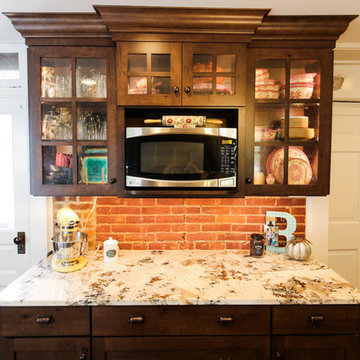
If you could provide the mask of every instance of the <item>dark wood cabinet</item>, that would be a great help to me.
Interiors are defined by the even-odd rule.
[[[134,42],[118,42],[117,47],[118,105],[143,105],[166,106],[170,105],[201,106],[244,106],[245,102],[246,45],[237,43],[233,44],[198,43]]]
[[[0,307],[0,355],[3,360],[24,359],[79,359],[84,360],[121,359],[144,360],[167,359],[231,359],[235,360],[294,359],[313,359],[356,360],[360,351],[360,305],[199,305],[195,306],[187,305],[177,306],[155,305],[153,306],[105,306],[83,307]]]
[[[59,338],[10,338],[0,339],[0,356],[2,360],[49,360],[47,359],[56,360],[91,360],[90,343],[90,338],[81,338],[61,337]]]
[[[273,351],[272,355],[272,359],[297,360],[303,359],[312,360],[354,360],[359,358],[359,336],[349,335],[343,335],[341,336],[274,336],[272,342]]]
[[[110,47],[87,47],[83,48],[63,47],[34,46],[29,48],[29,103],[31,143],[31,192],[35,195],[83,195],[92,194],[115,195],[118,191],[116,180],[116,130],[115,79],[113,75],[115,71],[115,49]]]
[[[29,46],[29,83],[32,195],[106,195],[155,197],[159,195],[159,190],[129,191],[125,189],[124,110],[151,107],[161,110],[165,107],[176,109],[237,108],[240,114],[246,110],[246,125],[239,124],[238,171],[238,185],[235,191],[214,191],[160,190],[162,197],[240,197],[246,195],[325,195],[329,194],[330,162],[333,49],[338,38],[356,16],[268,16],[270,9],[225,9],[113,6],[94,6],[98,14],[38,14],[6,13]]]
[[[253,48],[248,51],[248,80],[249,88],[248,92],[247,123],[247,146],[246,163],[252,165],[246,167],[246,194],[257,195],[325,195],[329,194],[330,162],[330,150],[332,101],[332,49],[287,49]]]
[[[221,359],[244,360],[262,360],[268,358],[270,346],[270,336],[243,336],[239,337],[231,336],[225,337],[221,336],[211,337],[160,337],[154,338],[150,337],[140,338],[119,338],[109,337],[95,338],[93,342],[93,360],[109,359],[120,360],[126,359],[139,360],[171,359],[178,360],[217,360]]]

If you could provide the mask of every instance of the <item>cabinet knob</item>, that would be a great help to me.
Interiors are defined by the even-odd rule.
[[[245,179],[246,184],[251,184],[253,180],[250,178],[246,178],[246,181]]]
[[[133,316],[129,316],[128,321],[131,324],[141,324],[145,322],[145,319],[143,315],[131,315]]]
[[[50,315],[51,316],[38,316],[35,320],[35,322],[39,325],[49,324],[53,322],[54,322],[54,318]]]
[[[174,88],[173,86],[173,91],[175,94],[179,93],[179,88],[180,87],[176,86]]]
[[[117,180],[115,179],[117,178],[110,178],[109,181],[110,184],[115,184]]]
[[[185,94],[186,93],[190,93],[191,92],[191,88],[188,86],[187,85],[184,89]]]
[[[275,359],[283,359],[284,358],[283,354],[279,353],[281,352],[276,352],[275,355]]]

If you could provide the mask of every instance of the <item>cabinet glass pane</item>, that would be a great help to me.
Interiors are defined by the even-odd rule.
[[[194,73],[199,72],[211,72],[213,71],[212,66],[213,68],[212,59],[212,55],[202,54],[194,54],[193,57],[193,71]]]
[[[15,80],[20,78],[19,65],[19,60],[18,53],[0,53],[0,80]]]
[[[71,97],[71,59],[59,59],[43,58],[41,61],[41,97],[47,97],[51,98],[56,97]]]
[[[217,61],[216,72],[235,72],[236,56],[233,54],[229,54],[227,55],[217,55]]]
[[[272,185],[281,183],[280,180],[283,179],[284,174],[283,163],[283,148],[279,147],[265,146],[254,146],[254,185],[262,185],[267,184]]]
[[[170,54],[152,54],[151,57],[151,71],[154,72],[170,72],[171,67],[170,60]]]
[[[255,109],[255,131],[254,138],[256,142],[263,141],[276,141],[280,140],[280,129],[282,122],[285,116],[285,109],[283,104],[269,104],[257,103]]]
[[[222,95],[224,94],[229,95],[234,95],[235,93],[235,84],[236,82],[235,77],[216,77],[216,93]]]
[[[72,140],[72,120],[71,105],[56,105],[42,104],[42,123],[41,127],[42,135],[42,140]]]
[[[108,182],[108,163],[107,148],[98,146],[78,146],[78,184],[104,184]]]
[[[131,72],[146,72],[147,70],[147,55],[145,54],[128,54],[128,71]]]
[[[152,94],[170,94],[170,77],[153,77],[151,78],[152,88]]]
[[[316,103],[312,104],[307,104],[297,103],[295,104],[291,104],[290,108],[289,125],[289,141],[294,140],[295,141],[300,140],[313,141],[318,140],[319,136],[319,129],[320,113],[319,104]],[[285,122],[284,118],[282,118],[281,123],[281,127],[280,134],[281,138],[284,138]]]
[[[42,146],[43,168],[43,184],[72,184],[73,182],[72,166],[73,152],[72,146],[64,145],[57,146]]]
[[[82,103],[77,105],[77,136],[78,140],[107,140],[107,117],[106,104],[86,103]]]
[[[256,62],[255,85],[255,99],[278,99],[280,96],[280,90],[282,83],[285,83],[285,60],[259,60]]]
[[[304,185],[313,184],[317,183],[318,179],[318,157],[319,153],[317,144],[308,144],[304,146],[289,146],[288,165],[288,185]]]
[[[212,92],[212,77],[194,77],[193,80],[193,92],[196,93],[207,94],[211,94]]]
[[[77,97],[84,98],[88,97],[93,98],[106,98],[107,94],[107,87],[106,64],[106,59],[77,59],[76,64],[76,93]]]
[[[128,78],[128,94],[147,94],[147,77],[131,76],[129,77]]]
[[[320,69],[321,69],[319,60],[294,60],[290,62],[290,99],[316,99],[320,98],[320,76],[321,78]]]

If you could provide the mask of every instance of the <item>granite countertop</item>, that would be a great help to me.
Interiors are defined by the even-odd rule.
[[[335,272],[323,264],[313,259],[303,262],[291,260],[287,255],[267,252],[264,258],[250,258],[247,252],[235,251],[212,251],[121,251],[118,263],[107,264],[103,263],[101,254],[89,254],[87,266],[78,271],[64,274],[53,271],[51,267],[51,256],[30,269],[0,293],[0,306],[70,306],[93,305],[166,305],[241,304],[355,304],[360,303],[360,292]]]

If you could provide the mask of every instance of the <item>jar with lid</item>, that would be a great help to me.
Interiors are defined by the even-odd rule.
[[[262,234],[258,234],[254,233],[256,234],[251,234],[250,249],[250,256],[257,257],[263,257],[265,254],[265,246],[264,237]]]

